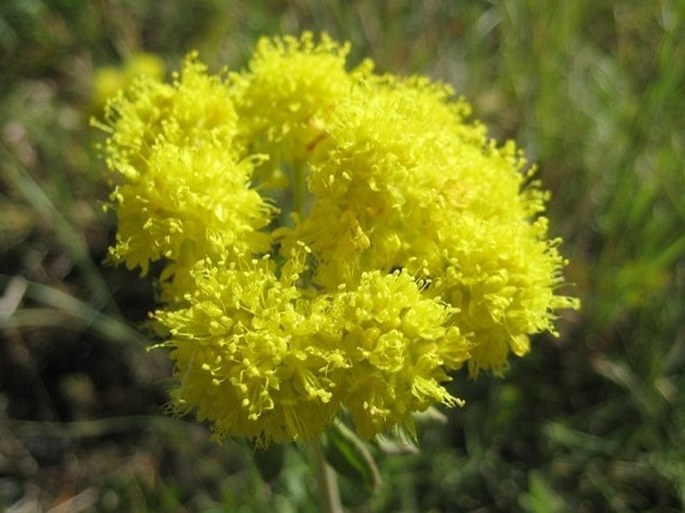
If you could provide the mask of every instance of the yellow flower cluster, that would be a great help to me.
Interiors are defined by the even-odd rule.
[[[399,425],[413,433],[412,414],[435,404],[450,406],[462,403],[444,388],[451,372],[466,366],[473,376],[481,369],[502,373],[510,353],[525,355],[532,334],[553,330],[556,311],[579,306],[576,299],[556,294],[565,262],[556,249],[560,241],[547,239],[546,197],[512,142],[500,147],[488,139],[483,125],[467,121],[471,109],[446,86],[421,77],[403,78],[375,73],[369,60],[349,72],[345,67],[349,47],[308,33],[298,37],[262,39],[245,71],[212,75],[193,53],[170,84],[143,78],[108,103],[102,127],[110,133],[104,149],[114,185],[109,205],[118,215],[118,233],[110,257],[146,274],[152,262],[162,261],[160,280],[164,306],[153,315],[168,334],[164,343],[176,363],[173,409],[211,422],[219,439],[242,435],[260,443],[314,439],[344,410],[361,436],[369,437]]]
[[[111,206],[118,214],[118,231],[115,244],[110,250],[111,259],[147,273],[150,263],[163,259],[168,263],[162,275],[165,299],[181,298],[193,287],[189,273],[198,261],[207,258],[219,260],[266,252],[271,246],[269,234],[260,230],[270,223],[275,208],[250,185],[253,168],[261,160],[259,156],[248,155],[237,141],[238,119],[226,79],[221,76],[210,76],[195,55],[191,55],[171,85],[147,78],[138,79],[126,92],[120,92],[107,103],[105,114],[106,128],[110,133],[105,148],[108,166],[114,173],[116,185],[111,195]]]

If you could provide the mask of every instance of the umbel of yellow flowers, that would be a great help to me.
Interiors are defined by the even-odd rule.
[[[247,436],[258,444],[315,438],[344,410],[361,436],[369,437],[399,425],[413,434],[412,414],[435,404],[451,406],[463,403],[444,388],[450,373],[465,366],[473,376],[482,369],[502,374],[510,352],[520,357],[529,351],[531,334],[552,332],[557,310],[578,307],[576,299],[557,294],[565,261],[556,250],[560,240],[547,238],[546,196],[513,143],[496,146],[480,123],[467,120],[471,108],[447,86],[427,79],[375,73],[369,60],[350,70],[345,65],[350,46],[307,33],[299,37],[262,39],[244,72],[211,74],[192,53],[170,84],[144,77],[109,101],[102,126],[109,134],[104,150],[113,185],[109,206],[118,216],[118,231],[110,258],[144,274],[158,261],[162,306],[153,316],[165,333],[164,343],[175,362],[172,407],[180,415],[191,411],[210,422],[218,439]]]

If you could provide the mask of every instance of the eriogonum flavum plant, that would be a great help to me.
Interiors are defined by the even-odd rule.
[[[560,240],[548,238],[544,209],[547,195],[532,178],[521,153],[512,142],[501,146],[488,139],[483,125],[468,120],[470,109],[448,86],[420,77],[405,78],[374,72],[370,60],[348,71],[346,64],[349,45],[307,35],[262,40],[244,72],[211,74],[193,53],[170,84],[144,77],[109,102],[102,127],[110,133],[104,149],[114,186],[109,205],[118,216],[118,232],[110,258],[147,274],[152,262],[161,262],[160,287],[163,305],[153,316],[163,328],[175,365],[172,404],[177,414],[192,411],[212,424],[217,438],[248,437],[260,443],[315,439],[342,411],[347,411],[359,435],[369,437],[399,425],[413,434],[412,414],[436,404],[451,406],[462,403],[444,387],[452,372],[465,366],[473,376],[482,369],[502,374],[510,352],[520,357],[530,350],[530,336],[545,331],[553,333],[556,311],[577,307],[576,299],[557,294],[565,261],[556,250]]]

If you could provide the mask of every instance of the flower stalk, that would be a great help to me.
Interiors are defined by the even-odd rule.
[[[325,513],[344,513],[339,491],[337,476],[335,471],[327,462],[321,444],[311,444],[315,455],[322,508]]]

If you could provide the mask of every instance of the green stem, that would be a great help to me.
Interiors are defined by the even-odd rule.
[[[316,455],[317,467],[323,511],[326,513],[344,513],[339,493],[337,477],[333,468],[327,463],[320,443],[314,445],[314,450]]]
[[[306,163],[302,160],[298,160],[292,164],[292,186],[293,211],[297,213],[301,219],[304,215],[307,191],[306,176]]]

